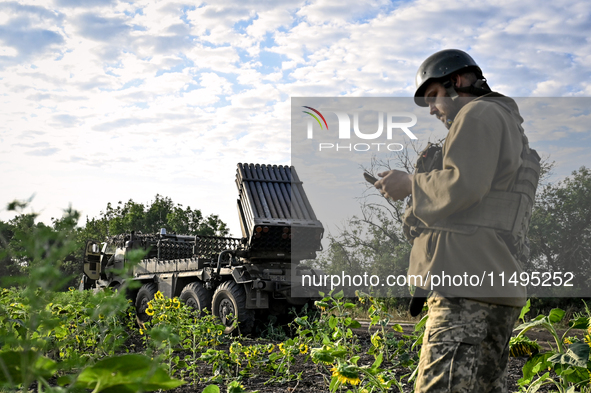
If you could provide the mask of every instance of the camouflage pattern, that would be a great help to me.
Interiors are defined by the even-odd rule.
[[[424,337],[415,389],[415,393],[430,392],[475,392],[502,393],[506,392],[507,367],[509,352],[509,342],[514,324],[520,313],[520,308],[509,306],[485,303],[463,298],[448,298],[438,294],[428,299],[429,314]]]

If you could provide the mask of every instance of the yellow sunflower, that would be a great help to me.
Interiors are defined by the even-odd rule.
[[[351,365],[339,365],[331,369],[333,377],[337,377],[338,381],[344,384],[349,383],[355,386],[361,382],[359,378],[359,374],[355,367]]]
[[[239,353],[241,352],[242,344],[235,342],[236,343],[232,343],[229,349],[230,353]]]
[[[308,347],[306,344],[300,344],[299,347],[300,354],[305,354],[307,353],[309,348]]]
[[[383,343],[383,339],[379,334],[379,332],[375,332],[371,337],[371,343],[375,346],[373,347],[379,348],[381,347]]]

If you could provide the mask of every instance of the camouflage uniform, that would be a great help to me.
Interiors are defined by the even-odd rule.
[[[519,315],[521,308],[480,302],[469,299],[444,297],[437,294],[428,299],[429,315],[424,336],[415,391],[416,393],[427,392],[487,392],[494,393],[507,392],[506,375],[510,338],[514,323]]]

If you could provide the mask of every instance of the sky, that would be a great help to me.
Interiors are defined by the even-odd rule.
[[[80,211],[84,219],[96,217],[111,203],[130,200],[148,205],[158,193],[206,214],[216,214],[229,225],[233,236],[241,236],[236,205],[238,194],[235,182],[236,163],[291,164],[290,115],[291,97],[413,97],[414,77],[420,63],[434,52],[450,47],[466,51],[478,62],[493,90],[514,97],[573,98],[580,106],[591,93],[591,3],[579,1],[403,1],[361,0],[280,1],[218,1],[213,3],[160,1],[80,0],[0,1],[0,220],[8,220],[16,215],[4,208],[10,201],[32,199],[27,211],[37,212],[41,221],[49,222],[70,206]],[[526,129],[531,145],[555,164],[553,180],[558,181],[583,165],[589,166],[590,135],[585,126],[568,127],[568,121],[545,114],[544,126],[536,131],[534,119],[529,119],[533,129]],[[588,115],[584,104],[578,115]]]

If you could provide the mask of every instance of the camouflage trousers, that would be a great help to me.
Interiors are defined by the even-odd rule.
[[[439,295],[428,298],[429,314],[423,341],[415,389],[415,393],[454,392],[503,393],[507,392],[506,380],[509,351],[509,342],[514,324],[520,313],[520,308],[491,304],[463,298],[447,298]]]

